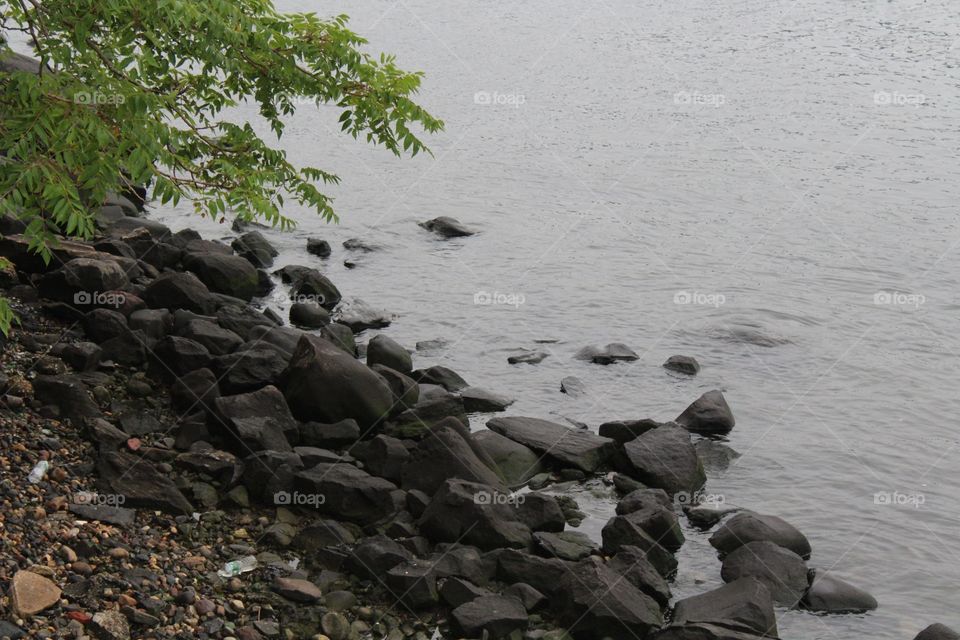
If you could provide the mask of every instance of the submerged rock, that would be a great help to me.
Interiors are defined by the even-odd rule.
[[[756,578],[766,586],[775,602],[784,606],[795,607],[803,597],[808,585],[806,564],[800,556],[789,550],[767,541],[755,541],[743,545],[725,557],[721,571],[721,576],[727,583],[746,577]]]
[[[430,220],[419,223],[419,226],[444,238],[463,237],[474,235],[475,232],[471,230],[454,218],[446,216],[441,216]]]
[[[514,399],[475,387],[468,387],[461,392],[461,399],[463,400],[464,408],[467,412],[496,412],[503,411],[512,404],[514,403]]]
[[[675,355],[670,357],[664,362],[663,367],[670,370],[690,375],[696,375],[700,370],[700,366],[696,359],[689,356]]]
[[[744,544],[756,541],[768,541],[790,550],[804,558],[810,557],[811,549],[809,541],[799,530],[777,516],[763,515],[752,512],[742,512],[729,519],[708,541],[722,555],[732,552]]]
[[[514,631],[525,629],[528,623],[527,611],[520,599],[510,596],[491,595],[480,597],[454,609],[451,615],[456,628],[467,638],[488,637],[495,640],[507,637]]]
[[[677,423],[685,427],[692,432],[707,435],[722,435],[728,433],[735,426],[735,419],[722,393],[718,390],[713,390],[705,393],[684,410],[676,420]]]
[[[960,634],[945,625],[939,623],[935,623],[922,630],[913,640],[960,640]]]
[[[490,430],[478,431],[474,436],[474,440],[494,462],[505,481],[510,486],[519,486],[545,470],[541,456],[528,447]]]
[[[541,362],[549,356],[549,354],[542,352],[529,352],[518,355],[510,356],[507,358],[509,364],[537,364]]]
[[[675,424],[668,424],[648,431],[623,445],[623,471],[635,479],[649,486],[663,489],[672,495],[681,492],[692,494],[698,491],[706,482],[706,475],[687,431]]]
[[[813,611],[827,613],[839,613],[862,612],[876,609],[878,604],[875,598],[865,591],[840,579],[825,571],[813,569],[809,571],[810,585],[802,601],[802,606],[806,609]]]

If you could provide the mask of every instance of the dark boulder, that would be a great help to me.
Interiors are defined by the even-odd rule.
[[[149,340],[153,341],[158,340],[171,332],[173,328],[173,316],[168,309],[142,309],[132,312],[128,319],[128,325],[131,330],[141,330]]]
[[[318,238],[312,237],[307,239],[307,252],[322,258],[330,257],[332,250],[328,241]]]
[[[495,418],[487,422],[487,428],[524,445],[564,466],[572,466],[587,472],[593,472],[605,462],[614,452],[614,441],[582,430],[573,429],[542,419],[523,417],[511,417],[507,418]]]
[[[291,415],[283,395],[276,387],[268,386],[262,389],[244,394],[220,397],[214,400],[217,416],[217,422],[247,450],[252,453],[263,450],[286,452],[292,451],[289,437],[298,438],[298,425]]]
[[[289,357],[271,345],[264,343],[257,346],[255,342],[253,345],[245,345],[233,353],[211,358],[210,368],[216,373],[222,390],[229,394],[242,393],[256,390],[268,385],[277,385],[288,365]]]
[[[775,602],[784,606],[795,607],[803,597],[808,587],[807,568],[803,559],[794,552],[767,541],[757,541],[747,543],[739,547],[724,558],[720,576],[728,583],[746,577],[756,578],[766,586]]]
[[[122,452],[106,452],[101,455],[97,463],[100,481],[112,494],[124,496],[124,503],[127,507],[151,509],[156,509],[170,513],[189,515],[194,509],[174,483],[168,474],[161,472],[151,461]]]
[[[420,387],[416,382],[407,376],[395,370],[379,364],[371,365],[371,368],[384,379],[392,391],[394,403],[396,409],[411,409],[416,406],[419,401],[420,395]]]
[[[700,365],[695,358],[689,356],[679,355],[675,355],[670,357],[664,362],[663,367],[669,370],[690,375],[694,375],[698,373],[700,369]]]
[[[568,629],[575,638],[588,638],[621,637],[624,632],[639,638],[644,638],[662,626],[663,622],[659,604],[606,565],[600,557],[592,556],[575,564],[572,572],[563,578],[557,608],[562,622],[569,625]]]
[[[118,311],[106,309],[94,309],[86,314],[83,320],[84,330],[87,336],[99,344],[111,339],[129,333],[128,319]]]
[[[361,299],[354,298],[342,301],[336,310],[336,318],[338,322],[349,327],[355,334],[367,329],[388,327],[393,319],[388,312],[373,307]]]
[[[487,485],[501,492],[507,490],[497,473],[481,460],[475,451],[476,445],[470,441],[471,437],[469,433],[462,433],[455,427],[441,423],[436,426],[410,451],[409,458],[403,462],[401,476],[401,486],[405,489],[416,489],[432,496],[449,477]]]
[[[598,434],[604,437],[610,438],[622,444],[626,443],[651,430],[663,426],[666,424],[650,419],[640,419],[636,420],[625,420],[605,422],[598,427]]]
[[[468,638],[484,637],[493,640],[505,638],[515,631],[526,629],[528,622],[527,610],[519,598],[508,596],[490,595],[478,598],[458,607],[451,612],[452,622],[459,633]]]
[[[34,398],[43,404],[58,407],[60,417],[69,419],[79,425],[85,420],[101,417],[101,412],[81,378],[75,375],[67,374],[54,376],[41,375],[36,377],[33,382]]]
[[[506,549],[495,552],[497,563],[496,575],[497,579],[506,583],[523,582],[550,596],[556,596],[562,587],[563,580],[575,567],[574,563],[554,558],[546,558],[538,556],[516,549]]]
[[[935,623],[922,630],[913,640],[960,640],[960,634],[945,625],[939,623]]]
[[[677,626],[700,623],[704,623],[762,637],[777,638],[778,632],[773,601],[769,590],[763,583],[753,578],[747,577],[729,583],[717,589],[681,600],[674,607],[672,625]]]
[[[321,464],[296,474],[295,487],[299,492],[323,497],[315,503],[315,507],[319,512],[365,525],[387,520],[397,512],[398,508],[394,497],[397,487],[387,480],[373,476],[349,464]]]
[[[296,302],[291,305],[289,316],[290,322],[296,326],[308,329],[314,329],[323,327],[330,323],[330,313],[316,302],[308,301],[306,302]]]
[[[259,231],[250,231],[233,240],[231,246],[237,254],[247,260],[256,268],[265,268],[270,267],[273,263],[273,259],[280,254]]]
[[[655,538],[643,529],[640,522],[627,516],[615,516],[609,520],[602,530],[602,549],[608,555],[616,555],[622,548],[631,547],[638,548],[663,577],[668,578],[676,574],[678,563],[674,555]]]
[[[706,483],[706,476],[701,462],[686,430],[674,424],[669,424],[648,431],[623,445],[623,472],[649,486],[663,489],[671,494],[682,492],[694,494]]]
[[[790,550],[804,558],[810,557],[811,549],[809,541],[799,530],[777,516],[763,515],[752,512],[741,512],[730,519],[710,537],[710,544],[722,555],[733,552],[742,545],[756,541],[769,541]]]
[[[473,235],[475,232],[471,230],[454,218],[447,216],[441,216],[436,218],[418,223],[421,227],[444,238],[465,237]]]
[[[122,289],[128,282],[127,275],[117,262],[111,259],[83,258],[74,258],[66,263],[60,268],[43,276],[39,283],[39,292],[41,296],[54,300],[70,303],[79,308],[88,309],[101,304],[97,302],[101,294]]]
[[[461,397],[466,411],[471,413],[475,412],[482,413],[503,411],[512,404],[515,403],[513,399],[475,387],[469,387],[461,391]]]
[[[387,417],[393,406],[393,394],[386,382],[372,370],[323,339],[305,336],[300,341],[284,375],[284,391],[292,412],[302,420],[316,420],[322,422],[335,422],[349,418],[355,419],[363,429],[369,429]]]
[[[259,277],[255,268],[249,261],[239,256],[229,255],[218,253],[190,253],[183,258],[184,267],[195,274],[211,291],[228,295],[246,301],[252,300],[258,289]]]
[[[295,302],[305,302],[310,301],[315,302],[326,309],[331,310],[338,305],[342,297],[336,286],[325,276],[315,269],[297,265],[288,265],[273,273],[280,276],[283,283],[291,284],[291,300]]]
[[[222,328],[232,331],[247,341],[256,340],[255,332],[273,329],[280,329],[281,320],[271,317],[268,311],[261,312],[248,305],[244,304],[240,300],[232,304],[221,305],[216,312],[216,321]]]
[[[545,557],[552,557],[575,562],[583,559],[591,555],[598,555],[600,551],[599,547],[584,533],[577,531],[554,532],[546,531],[539,531],[533,534],[534,548],[535,552]]]
[[[825,571],[813,569],[809,573],[810,585],[802,601],[803,608],[813,611],[825,613],[857,613],[876,609],[878,605],[877,600],[867,592],[838,578]]]
[[[401,437],[407,437],[416,438],[421,437],[434,425],[448,418],[454,418],[464,425],[469,423],[461,398],[457,395],[448,392],[441,387],[430,385],[420,385],[419,390],[419,396],[415,405],[392,418],[390,428],[391,432]]]
[[[346,419],[335,423],[327,424],[316,422],[307,422],[300,425],[300,440],[304,445],[320,447],[337,448],[347,446],[357,441],[361,437],[360,428],[356,421],[351,419]]]
[[[148,285],[144,291],[143,298],[150,308],[159,309],[185,309],[201,314],[208,314],[214,312],[217,306],[216,301],[207,286],[191,273],[170,272],[162,274]]]
[[[508,486],[515,487],[525,484],[529,479],[545,470],[541,456],[535,453],[532,449],[490,430],[475,432],[474,440],[494,462],[498,471]]]
[[[367,366],[382,365],[404,374],[409,374],[413,370],[411,355],[407,350],[394,340],[383,334],[379,334],[370,340],[367,347]]]
[[[507,357],[508,364],[538,364],[548,357],[549,354],[542,352],[529,352],[521,354]]]
[[[668,606],[671,596],[671,591],[665,578],[650,561],[646,553],[638,547],[627,545],[619,548],[618,552],[609,560],[608,565],[612,570],[621,575],[638,589],[652,598],[663,607]]]
[[[158,365],[156,369],[161,376],[169,378],[183,375],[197,369],[208,367],[211,361],[211,356],[206,347],[192,340],[177,336],[168,335],[161,339],[154,345],[152,353]]]
[[[514,501],[508,496],[487,485],[455,479],[447,479],[435,494],[419,522],[421,533],[435,542],[458,542],[472,545],[485,549],[504,547],[525,548],[531,543],[531,532],[528,526],[521,521]]]
[[[436,365],[428,368],[414,371],[410,374],[412,378],[422,384],[438,385],[451,392],[460,391],[469,386],[465,380],[455,372],[446,367]]]
[[[722,435],[728,433],[735,426],[735,420],[731,410],[721,392],[716,389],[705,393],[684,410],[675,421],[692,432],[707,435]]]
[[[213,356],[225,355],[234,351],[242,345],[244,341],[241,337],[232,331],[223,328],[211,322],[203,320],[191,320],[178,332],[181,337],[190,339],[204,346]]]
[[[243,459],[243,474],[241,479],[250,496],[265,503],[278,506],[289,505],[292,501],[292,493],[294,489],[294,475],[303,469],[302,461],[297,454],[291,451],[258,451]]]

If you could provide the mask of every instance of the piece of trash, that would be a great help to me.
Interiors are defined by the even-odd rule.
[[[219,577],[230,578],[252,571],[257,567],[258,563],[255,556],[245,556],[240,559],[228,562],[224,566],[224,568],[218,572]]]
[[[194,512],[192,513],[192,517],[195,521],[199,522],[201,519],[201,514],[198,512]]]
[[[294,558],[290,560],[289,560],[287,564],[289,568],[293,571],[297,570],[299,566],[300,560],[299,558]]]
[[[43,480],[46,475],[50,465],[47,460],[40,460],[32,470],[28,476],[28,481],[32,484],[36,484]]]
[[[131,438],[127,440],[127,447],[132,451],[138,451],[141,447],[141,440],[138,438]]]

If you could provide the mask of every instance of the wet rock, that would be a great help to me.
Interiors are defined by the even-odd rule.
[[[599,557],[591,556],[575,565],[572,573],[564,576],[557,608],[561,618],[575,638],[620,637],[624,630],[641,639],[663,625],[659,604],[611,569]]]
[[[563,531],[566,522],[564,514],[557,499],[553,496],[533,491],[517,496],[517,509],[521,520],[533,531],[539,531],[558,532]]]
[[[935,623],[922,630],[913,640],[960,640],[960,634],[945,625],[939,623]]]
[[[298,265],[288,265],[273,273],[280,276],[282,281],[291,285],[291,299],[295,301],[313,301],[330,311],[339,304],[342,298],[340,291],[328,278],[315,269]]]
[[[621,575],[638,589],[652,598],[663,607],[668,606],[671,596],[670,588],[665,578],[649,560],[646,553],[637,547],[627,545],[621,547],[608,563],[610,569]]]
[[[248,342],[235,352],[211,358],[209,366],[217,376],[221,390],[224,394],[235,394],[253,391],[269,385],[280,385],[282,376],[288,365],[290,358],[272,345],[262,344],[258,346],[250,346]]]
[[[208,367],[211,361],[211,356],[209,350],[198,342],[183,337],[168,335],[157,342],[153,348],[153,355],[159,365],[157,369],[158,373],[166,377],[181,376],[197,369]]]
[[[865,591],[840,579],[825,571],[813,569],[809,572],[810,585],[803,599],[802,604],[804,608],[813,611],[827,613],[857,613],[876,609],[878,604],[875,598]]]
[[[552,557],[575,562],[600,552],[599,548],[586,534],[576,531],[566,531],[557,533],[540,531],[533,534],[534,548],[537,553],[546,557]]]
[[[274,258],[280,254],[259,231],[250,231],[233,240],[231,246],[238,255],[248,261],[256,268],[267,268],[272,266]]]
[[[473,235],[475,232],[471,230],[454,218],[446,216],[442,216],[419,223],[419,226],[444,238],[465,237]]]
[[[728,433],[735,426],[735,419],[722,393],[716,389],[703,394],[678,416],[676,422],[692,432],[707,435],[722,435]]]
[[[292,450],[288,436],[298,434],[298,426],[290,412],[283,395],[276,387],[268,386],[260,390],[248,393],[217,398],[214,402],[220,424],[248,451],[255,452],[265,450],[287,452]]]
[[[478,586],[467,580],[460,578],[453,577],[444,580],[439,592],[442,599],[446,604],[452,608],[456,608],[464,604],[485,596],[492,595],[489,591]]]
[[[593,363],[597,364],[606,365],[622,362],[636,361],[640,358],[633,350],[623,343],[610,343],[600,350],[594,352],[590,358]]]
[[[201,314],[213,313],[217,305],[216,300],[204,283],[192,273],[168,272],[161,275],[150,283],[144,291],[143,298],[149,307],[155,309],[185,309]]]
[[[397,510],[393,495],[397,487],[387,480],[373,476],[349,464],[320,464],[310,469],[297,473],[295,477],[295,487],[299,492],[323,497],[322,502],[316,505],[317,511],[362,524],[369,524],[390,518]]]
[[[382,365],[401,373],[409,374],[413,368],[410,353],[398,343],[384,334],[379,334],[370,340],[367,347],[367,366]]]
[[[358,352],[353,332],[347,325],[333,322],[323,327],[320,336],[344,351],[353,357],[357,356]]]
[[[516,549],[507,549],[496,552],[497,563],[496,574],[497,579],[506,583],[525,582],[540,591],[551,596],[555,596],[561,587],[563,579],[576,565],[572,563],[555,558],[546,558],[538,556]]]
[[[412,378],[422,384],[437,385],[451,392],[461,391],[469,386],[467,382],[455,372],[446,367],[437,365],[425,369],[413,371],[411,375]]]
[[[284,392],[292,412],[302,420],[314,420],[331,423],[350,418],[355,419],[363,429],[370,429],[388,415],[393,406],[393,395],[390,388],[382,378],[369,368],[322,339],[304,336],[300,341],[285,373]]]
[[[670,357],[664,362],[663,367],[669,370],[689,375],[694,375],[698,373],[700,369],[700,365],[695,358],[689,356],[679,355],[675,355]]]
[[[506,490],[499,476],[479,458],[475,450],[476,446],[471,441],[471,434],[465,430],[463,434],[456,427],[442,423],[431,429],[427,435],[410,453],[409,458],[403,463],[401,485],[405,489],[416,489],[432,496],[449,477],[487,485],[501,492]],[[455,420],[452,424],[459,425]]]
[[[303,469],[303,463],[295,452],[265,451],[259,451],[243,459],[243,474],[241,479],[250,496],[263,502],[274,504],[289,504],[291,499],[290,495],[294,488],[294,475]]]
[[[542,352],[529,352],[518,355],[510,356],[507,358],[509,364],[537,364],[541,362],[549,356],[549,354]]]
[[[112,494],[124,496],[124,502],[128,507],[154,509],[176,514],[189,514],[193,512],[193,508],[168,475],[162,472],[149,461],[123,452],[107,452],[100,456],[97,466],[101,480]]]
[[[697,505],[683,505],[683,511],[691,525],[702,530],[708,530],[721,521],[727,515],[739,511],[737,507],[729,507],[715,506],[711,504],[699,504]]]
[[[306,249],[308,253],[323,258],[329,257],[332,252],[331,247],[328,241],[318,238],[312,237],[307,239],[307,244]]]
[[[506,637],[516,630],[526,629],[528,621],[526,608],[517,597],[492,595],[481,597],[460,606],[452,611],[451,616],[456,629],[466,637],[473,638],[484,636],[495,640]]]
[[[695,448],[708,474],[719,473],[725,472],[729,467],[732,462],[740,457],[740,453],[728,446],[716,441],[708,439],[701,439],[695,443]]]
[[[620,499],[616,507],[616,511],[617,515],[625,515],[639,510],[646,509],[656,506],[669,509],[672,508],[673,502],[670,496],[664,490],[660,489],[645,488],[632,491]]]
[[[602,547],[605,554],[614,555],[624,548],[631,547],[638,548],[662,576],[668,578],[676,573],[678,562],[671,552],[655,538],[643,529],[641,520],[627,516],[616,516],[609,520],[602,530]]]
[[[410,409],[416,406],[419,401],[420,395],[420,387],[413,379],[395,370],[380,364],[375,364],[370,367],[386,381],[390,388],[393,396],[395,406]]]
[[[32,616],[52,606],[58,602],[61,594],[60,588],[50,580],[30,571],[20,570],[15,573],[10,584],[10,600],[13,610],[20,616]]]
[[[120,526],[128,526],[134,523],[136,513],[134,509],[105,505],[72,503],[68,505],[68,510],[83,519],[88,520],[92,520]]]
[[[314,584],[306,580],[286,577],[277,577],[272,584],[272,590],[284,597],[295,602],[306,603],[311,603],[316,602],[321,599],[322,595],[321,590]]]
[[[599,426],[598,432],[601,436],[610,438],[622,444],[630,441],[651,430],[663,426],[667,423],[663,423],[650,419],[640,419],[636,420],[625,420],[605,422]]]
[[[580,430],[571,429],[559,424],[536,418],[518,417],[495,418],[487,422],[487,427],[497,433],[522,444],[547,457],[565,466],[572,466],[587,472],[593,472],[610,457],[614,451],[614,441]]]
[[[259,279],[256,269],[249,261],[239,256],[229,255],[218,253],[190,253],[183,258],[184,267],[195,274],[211,291],[228,295],[246,301],[251,300],[257,292]]]
[[[529,479],[545,470],[541,457],[530,448],[503,436],[493,431],[486,430],[474,433],[474,440],[494,462],[498,471],[508,486],[515,487],[526,483]]]
[[[663,489],[671,494],[682,492],[692,494],[696,492],[705,484],[706,476],[702,465],[686,430],[674,424],[669,424],[648,431],[623,445],[623,471],[635,479],[649,486]]]
[[[723,580],[729,582],[746,577],[756,578],[766,586],[775,602],[788,607],[796,606],[806,592],[808,585],[806,564],[800,556],[795,553],[768,541],[757,541],[744,544],[724,558],[721,573]]]
[[[212,355],[217,356],[231,353],[243,344],[243,339],[232,331],[223,328],[214,323],[203,320],[191,320],[178,332],[181,337],[193,340],[207,348]]]
[[[304,302],[297,302],[292,305],[290,309],[289,316],[290,322],[296,326],[311,329],[320,328],[330,323],[330,315],[328,311],[315,302],[309,301]]]
[[[347,419],[331,424],[327,424],[316,422],[308,422],[300,425],[300,439],[304,445],[336,449],[356,442],[360,436],[360,428],[356,421],[351,419]]]
[[[461,398],[457,395],[448,392],[441,387],[430,385],[421,385],[419,398],[415,406],[403,411],[392,419],[391,432],[401,437],[410,438],[420,438],[432,427],[440,422],[449,418],[455,418],[465,426],[469,423]]]
[[[368,329],[383,328],[389,326],[392,321],[392,317],[387,311],[375,308],[359,298],[355,298],[341,302],[336,311],[337,322],[348,326],[355,334]]]
[[[642,546],[633,540],[637,537],[636,531],[641,530],[663,547],[670,551],[677,551],[682,545],[685,539],[673,510],[651,500],[641,507],[627,514],[618,516],[609,522],[604,528],[605,535],[604,540],[611,539],[621,536],[620,541],[615,545],[620,546],[624,544]]]
[[[60,268],[46,274],[40,279],[38,290],[42,297],[72,304],[77,307],[86,309],[102,304],[97,301],[98,295],[121,289],[128,283],[127,275],[118,263],[112,259],[82,258],[73,258]]]
[[[731,553],[742,545],[756,541],[768,541],[790,550],[804,558],[810,557],[811,548],[808,540],[800,531],[779,517],[759,514],[752,512],[744,512],[736,515],[726,522],[710,539],[710,543],[721,555]]]
[[[587,395],[586,385],[578,378],[571,376],[561,379],[561,391],[573,397],[581,397]]]
[[[422,534],[435,542],[456,542],[473,545],[483,549],[503,547],[527,547],[531,539],[531,532],[528,526],[521,521],[515,503],[511,504],[507,498],[490,486],[456,479],[447,479],[435,494],[419,522]]]
[[[747,577],[739,579],[714,590],[681,600],[675,604],[672,626],[679,626],[698,623],[704,623],[762,637],[777,638],[778,632],[771,593],[763,583],[755,579]]]

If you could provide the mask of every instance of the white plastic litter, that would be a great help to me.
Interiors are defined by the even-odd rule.
[[[36,484],[43,480],[46,475],[50,465],[47,460],[41,460],[35,466],[28,476],[28,481],[32,484]]]
[[[218,572],[218,576],[225,578],[231,578],[254,570],[259,565],[255,556],[245,556],[240,559],[228,562],[225,564],[223,569]]]

